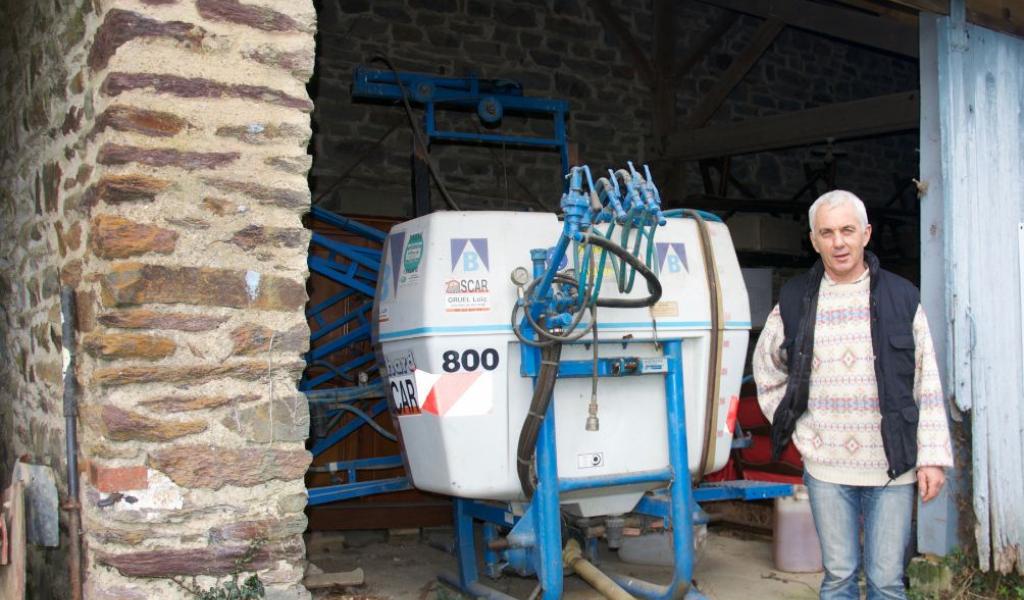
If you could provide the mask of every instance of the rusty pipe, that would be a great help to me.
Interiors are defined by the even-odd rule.
[[[77,386],[75,358],[75,296],[72,288],[66,286],[61,289],[61,298],[63,390],[63,406],[66,424],[66,453],[68,476],[68,495],[64,507],[68,514],[69,549],[68,554],[70,588],[72,600],[82,600],[81,553],[80,528],[79,477],[77,458],[78,447],[77,436]]]

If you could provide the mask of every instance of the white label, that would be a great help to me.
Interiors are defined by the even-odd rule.
[[[416,371],[415,362],[411,349],[404,352],[386,355],[385,360],[389,390],[395,412],[399,415],[413,415],[420,414],[420,400],[416,384],[415,371]]]
[[[415,361],[411,349],[404,352],[385,355],[385,360],[388,378],[404,375],[411,375],[416,371]]]
[[[587,469],[600,467],[604,465],[604,461],[603,452],[597,452],[593,453],[585,453],[577,455],[577,463],[578,469]]]
[[[641,359],[640,373],[644,374],[653,373],[663,373],[667,372],[667,365],[668,367],[667,359],[663,358],[647,358],[645,359]]]

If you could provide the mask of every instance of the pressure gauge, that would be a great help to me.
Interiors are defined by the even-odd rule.
[[[518,287],[524,287],[530,280],[530,273],[525,267],[516,267],[511,274],[511,282]]]

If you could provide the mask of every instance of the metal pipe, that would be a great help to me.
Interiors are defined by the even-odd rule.
[[[63,407],[66,424],[66,455],[68,474],[68,495],[64,507],[68,514],[69,556],[69,573],[71,596],[72,600],[81,600],[82,595],[80,531],[79,478],[77,459],[78,446],[77,439],[77,386],[75,360],[75,298],[73,288],[65,286],[61,291],[62,347],[63,381]]]
[[[635,600],[635,597],[628,593],[613,580],[584,558],[579,544],[575,539],[571,539],[566,545],[563,552],[563,560],[566,567],[571,569],[603,596],[611,600]]]

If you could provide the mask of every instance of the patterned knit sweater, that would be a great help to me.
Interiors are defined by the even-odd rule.
[[[814,349],[807,412],[798,420],[792,439],[803,458],[806,470],[816,479],[832,483],[850,485],[884,485],[889,481],[880,428],[881,420],[870,331],[869,290],[870,274],[866,272],[853,283],[835,283],[825,275],[820,286],[814,335]],[[919,406],[917,466],[952,466],[952,452],[940,381],[927,320],[922,308],[918,306],[913,324],[916,353],[914,397]],[[781,347],[784,337],[783,322],[777,305],[769,316],[755,350],[753,362],[761,410],[770,420],[785,393],[788,367],[787,357]],[[907,484],[916,482],[916,474],[911,471],[898,477],[892,484]]]

